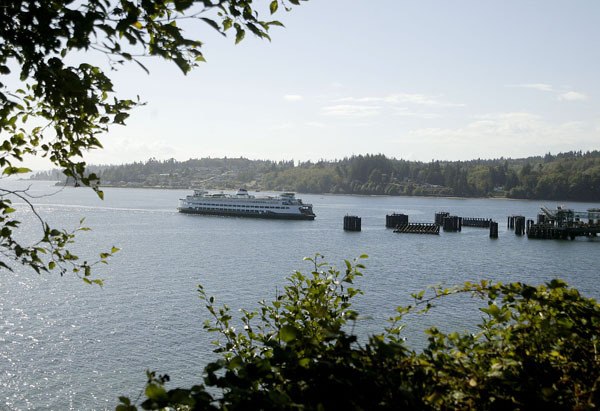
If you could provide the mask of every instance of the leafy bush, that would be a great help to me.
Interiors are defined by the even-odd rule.
[[[269,303],[261,302],[257,311],[242,311],[243,330],[237,331],[233,326],[230,310],[227,306],[218,307],[201,286],[199,293],[213,319],[204,325],[207,330],[222,335],[215,351],[220,354],[220,359],[207,365],[203,384],[184,389],[165,389],[167,377],[150,373],[145,392],[146,398],[140,405],[144,409],[174,408],[196,410],[221,409],[278,409],[468,409],[493,410],[516,409],[595,409],[600,402],[600,358],[598,352],[600,329],[600,305],[558,279],[536,287],[520,283],[504,284],[484,281],[447,289],[434,287],[414,295],[414,304],[398,308],[385,329],[362,344],[349,331],[359,315],[351,306],[351,299],[362,292],[352,284],[364,267],[360,261],[346,262],[343,271],[327,265],[319,254],[310,260],[314,267],[310,274],[294,273],[284,291]],[[484,316],[476,334],[443,333],[435,327],[427,330],[429,344],[420,352],[409,349],[402,338],[402,320],[407,315],[427,313],[440,299],[463,292],[483,300],[481,311]],[[137,407],[123,396],[116,410],[133,410]]]

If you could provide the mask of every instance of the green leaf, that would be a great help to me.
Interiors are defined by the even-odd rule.
[[[236,28],[236,35],[235,44],[237,44],[243,40],[245,36],[245,30],[244,30],[241,28]]]
[[[241,368],[242,364],[243,366],[243,361],[241,357],[240,356],[236,356],[230,360],[228,364],[228,368],[232,370],[234,369]]]
[[[278,7],[278,0],[273,0],[270,4],[270,13],[273,14],[277,11]]]
[[[157,401],[165,400],[168,397],[166,391],[163,387],[156,384],[148,384],[145,391],[146,396],[150,399]]]
[[[122,125],[126,124],[124,122],[129,116],[129,114],[124,112],[120,112],[116,114],[114,118],[113,123],[118,124],[122,124]]]
[[[127,397],[121,396],[118,398],[121,403],[125,405],[131,405],[131,402],[129,398]]]
[[[3,171],[3,174],[8,175],[19,174],[31,172],[31,169],[23,167],[18,167],[8,166],[10,167],[6,167]]]
[[[283,341],[287,343],[292,341],[296,338],[297,334],[297,331],[295,327],[289,325],[285,325],[280,329],[279,334],[279,338]]]
[[[212,20],[208,18],[202,17],[200,19],[207,23],[209,25],[221,34],[224,35],[225,35],[221,30],[221,29],[217,23],[213,20]]]

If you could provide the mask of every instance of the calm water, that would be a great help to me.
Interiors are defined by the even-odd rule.
[[[318,218],[314,221],[276,221],[182,215],[176,212],[177,201],[189,191],[137,189],[105,189],[105,201],[98,200],[91,190],[68,188],[53,196],[35,199],[38,211],[49,220],[64,227],[75,227],[83,216],[93,231],[82,233],[75,245],[80,255],[92,259],[94,255],[115,245],[123,250],[99,271],[106,284],[104,288],[87,286],[73,276],[41,275],[23,269],[0,273],[0,409],[114,409],[119,394],[136,398],[144,387],[146,368],[171,375],[172,386],[185,386],[199,380],[204,364],[212,358],[209,336],[201,328],[207,317],[195,288],[200,283],[220,302],[236,308],[254,308],[258,300],[272,298],[293,270],[311,270],[303,258],[321,252],[332,265],[341,266],[344,259],[368,253],[367,268],[358,284],[365,292],[356,305],[365,318],[356,326],[362,336],[380,330],[395,306],[410,302],[409,294],[433,284],[457,285],[465,281],[483,279],[540,283],[559,276],[589,296],[599,299],[600,240],[538,241],[516,236],[506,228],[506,216],[520,214],[534,219],[541,205],[556,206],[553,202],[476,199],[459,199],[301,195],[302,200],[312,203]],[[460,233],[442,233],[438,236],[398,234],[384,228],[386,214],[394,212],[408,213],[412,222],[430,222],[439,210],[462,216],[493,218],[500,222],[499,239],[490,241],[487,229],[466,228]],[[481,316],[471,300],[455,299],[444,302],[444,308],[409,323],[407,335],[409,343],[419,347],[423,340],[420,329],[435,323],[462,332]],[[363,232],[349,234],[341,229],[344,214],[361,215]],[[39,228],[30,211],[19,211],[19,218],[29,223],[22,235],[30,236]],[[50,183],[35,182],[30,192],[38,196],[57,189]],[[585,210],[598,204],[569,203],[570,208]],[[17,188],[23,182],[3,182]]]

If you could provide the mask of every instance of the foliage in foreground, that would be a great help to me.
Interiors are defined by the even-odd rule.
[[[342,272],[322,262],[318,254],[311,262],[315,268],[308,276],[296,271],[282,293],[269,303],[261,302],[257,311],[242,311],[242,330],[237,331],[228,306],[217,307],[201,286],[198,291],[214,321],[205,323],[205,329],[221,335],[216,350],[221,358],[205,367],[203,384],[169,390],[164,386],[169,377],[149,373],[142,409],[159,409],[167,407],[186,410],[239,409],[478,409],[484,410],[525,409],[595,409],[600,402],[600,359],[598,351],[600,332],[600,305],[558,279],[536,287],[520,283],[466,283],[460,287],[449,289],[433,288],[414,295],[415,304],[398,308],[388,327],[362,345],[347,329],[359,316],[351,307],[351,299],[362,292],[352,285],[364,267],[359,261],[347,262]],[[483,317],[476,334],[443,333],[436,328],[427,329],[428,343],[422,353],[408,349],[401,335],[403,317],[412,313],[425,313],[439,300],[458,293],[467,293],[488,303],[481,310]],[[128,398],[122,397],[117,411],[138,409]]]

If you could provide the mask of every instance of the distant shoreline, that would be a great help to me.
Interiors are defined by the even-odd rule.
[[[294,191],[297,193],[303,195],[342,196],[373,197],[386,197],[427,198],[454,199],[490,199],[512,201],[535,201],[561,203],[597,203],[593,201],[562,199],[520,198],[513,198],[505,196],[474,196],[470,197],[464,196],[409,195],[389,194],[371,194],[349,193],[317,193]],[[167,190],[193,190],[193,187],[146,186],[148,185],[133,186],[114,185],[100,185],[100,189],[108,188],[127,189],[144,189]],[[71,185],[51,180],[35,180],[21,179],[21,181],[42,181],[53,182],[57,186],[61,186],[77,188]],[[206,190],[213,191],[236,191],[238,188],[212,188]],[[281,190],[261,189],[257,191],[250,189],[251,192],[269,192],[292,191],[294,190]]]

